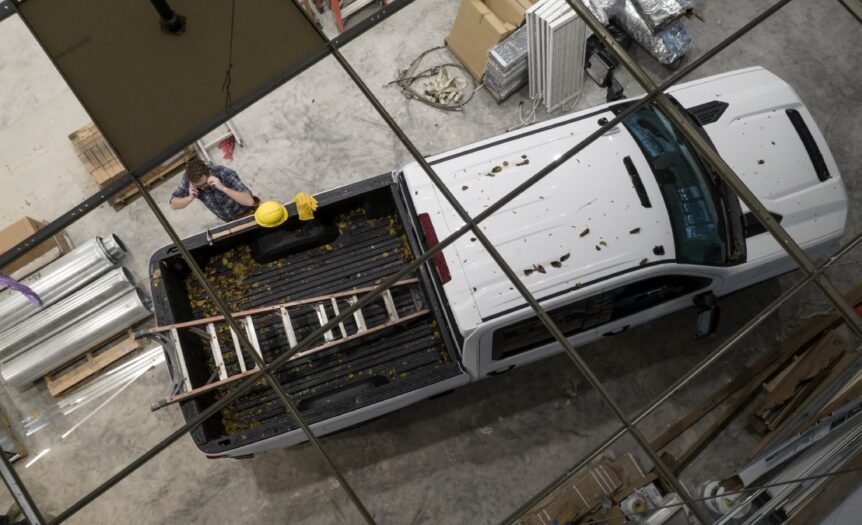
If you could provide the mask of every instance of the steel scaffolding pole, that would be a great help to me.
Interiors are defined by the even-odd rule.
[[[806,276],[794,284],[743,326],[728,338],[718,347],[676,381],[646,407],[640,410],[633,419],[633,424],[638,424],[728,352],[757,328],[800,290],[812,280],[812,276]],[[596,459],[606,450],[626,434],[626,429],[623,425],[579,461],[576,465],[568,469],[503,520],[501,524],[511,524],[540,501],[559,487],[568,479]],[[817,273],[822,274],[831,266],[862,243],[862,232],[831,256],[818,268]]]
[[[0,475],[28,522],[32,525],[42,525],[46,523],[38,507],[7,457],[6,451],[0,449],[0,456],[2,456],[2,462],[0,462]]]
[[[569,152],[569,156],[548,166],[530,180],[528,184],[521,185],[491,208],[487,209],[485,214],[479,214],[447,238],[447,242],[442,242],[436,247],[426,253],[393,279],[382,284],[362,302],[355,304],[318,330],[321,334],[373,299],[397,280],[413,270],[461,236],[517,196],[525,189],[539,180],[585,147],[628,115],[632,113],[660,94],[660,90],[652,90],[649,95],[630,111],[619,116],[601,128],[575,148]],[[222,399],[223,403],[211,407],[194,420],[189,422],[135,461],[79,502],[78,510],[90,501],[135,470],[192,428],[196,426],[248,389],[259,377],[255,374],[239,386],[236,391]],[[294,352],[281,356],[271,364],[263,367],[261,373],[273,371],[285,363]],[[320,334],[313,334],[306,339],[308,341]],[[294,351],[298,351],[302,348],[298,346]],[[72,510],[76,504],[66,510]],[[87,500],[90,495],[94,496]]]
[[[539,320],[562,347],[571,360],[607,404],[652,461],[661,478],[684,499],[691,499],[688,491],[665,463],[657,455],[641,432],[634,425],[611,395],[586,361],[568,340],[566,336],[502,256],[481,228],[473,224],[470,229],[513,286],[536,314]],[[436,173],[421,153],[343,56],[338,48],[328,39],[321,29],[312,24],[327,43],[331,53],[348,75],[401,142],[465,224],[469,224],[473,219]],[[699,507],[692,507],[692,512],[698,520],[705,525],[711,521]],[[309,14],[303,11],[308,19]]]
[[[274,370],[286,363],[294,353],[302,350],[313,338],[318,337],[354,312],[368,303],[398,280],[410,273],[482,221],[514,199],[521,193],[568,160],[622,121],[626,117],[642,107],[657,96],[661,92],[656,90],[637,102],[594,132],[580,143],[544,168],[445,239],[432,249],[427,251],[408,266],[381,284],[377,289],[318,329],[291,351],[279,357],[264,369]],[[257,373],[238,385],[236,389],[188,422],[67,509],[56,521],[59,522],[75,513],[115,484],[136,470],[190,430],[199,426],[202,422],[248,390],[258,378]],[[666,83],[665,88],[692,70],[693,67],[679,72]],[[722,49],[721,45],[707,53],[699,65]]]
[[[862,321],[831,281],[823,276],[815,276],[816,267],[810,258],[775,219],[761,202],[722,158],[715,149],[696,129],[689,116],[662,94],[655,101],[666,117],[673,122],[703,160],[732,189],[758,220],[805,273],[814,277],[814,282],[833,304],[836,309],[845,319],[848,325],[858,336],[862,337]],[[653,91],[658,88],[649,75],[622,47],[609,32],[584,5],[581,0],[565,0],[578,15],[611,51],[644,90]]]
[[[323,448],[319,440],[301,416],[298,409],[291,396],[286,392],[270,370],[265,368],[265,362],[261,354],[255,349],[235,318],[231,315],[231,311],[219,296],[172,226],[153,199],[146,187],[142,184],[139,178],[135,177],[135,183],[149,207],[162,227],[166,231],[197,279],[224,319],[238,339],[246,354],[252,358],[268,383],[291,416],[299,425],[308,438],[312,445],[335,476],[339,484],[346,493],[365,521],[372,524],[375,522],[370,513],[362,502],[346,479]]]

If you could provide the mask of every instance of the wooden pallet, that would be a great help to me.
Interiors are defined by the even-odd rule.
[[[90,123],[74,132],[68,136],[78,157],[87,168],[99,188],[103,188],[125,172],[125,168],[114,151],[108,144],[101,132],[94,124]]]
[[[68,136],[78,157],[87,168],[98,187],[102,189],[126,174],[125,168],[113,149],[108,144],[102,133],[94,124],[90,123]],[[189,147],[140,178],[146,188],[153,188],[184,169],[187,162],[196,154],[193,147]],[[118,211],[140,196],[137,186],[130,185],[123,190],[113,196],[109,201],[112,207]]]
[[[63,368],[44,376],[49,392],[53,397],[57,397],[66,391],[98,373],[113,363],[130,353],[140,348],[140,342],[134,338],[133,332],[130,328],[120,339],[93,351],[88,352]]]

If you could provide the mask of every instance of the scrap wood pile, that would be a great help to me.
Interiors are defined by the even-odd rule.
[[[767,504],[757,507],[740,503],[752,493],[736,494],[753,487],[836,471],[862,460],[862,349],[851,345],[843,334],[844,319],[837,314],[824,314],[809,319],[767,353],[654,439],[651,444],[657,451],[665,448],[706,416],[721,406],[723,410],[703,429],[674,456],[666,452],[661,457],[674,471],[679,472],[721,432],[732,419],[748,408],[747,425],[762,438],[744,457],[739,458],[735,471],[727,479],[710,482],[704,488],[704,496],[711,497],[727,493],[735,496],[708,500],[708,507],[718,515],[734,512],[745,522],[754,522],[778,511],[802,524],[825,508],[822,493],[831,480],[828,476],[804,485],[790,484],[762,491],[770,498]],[[862,316],[862,286],[857,286],[845,296]],[[834,497],[841,498],[842,492],[829,490]]]
[[[862,468],[862,349],[849,344],[850,338],[843,334],[845,321],[839,314],[824,314],[809,319],[767,353],[653,439],[650,444],[677,475],[736,417],[749,407],[746,422],[761,438],[758,444],[736,462],[735,470],[726,478],[703,483],[698,487],[706,509],[716,520],[731,513],[736,523],[786,522],[802,524],[816,522],[857,486]],[[574,475],[520,518],[520,525],[574,524],[597,522],[617,524],[632,522],[658,524],[689,523],[689,511],[676,493],[663,493],[661,482],[653,471],[644,473],[629,454],[618,460],[602,459]],[[846,298],[862,317],[862,284],[847,293]],[[681,449],[672,454],[665,451],[680,439]],[[844,471],[856,473],[834,477],[827,474]],[[805,477],[808,481],[792,482]]]
[[[686,515],[687,511],[675,493],[663,493],[659,486],[655,472],[644,472],[631,454],[627,454],[618,459],[603,458],[572,477],[520,518],[519,525],[557,525],[599,522],[613,525],[640,520],[644,517],[651,516],[651,523],[684,523],[688,523]]]

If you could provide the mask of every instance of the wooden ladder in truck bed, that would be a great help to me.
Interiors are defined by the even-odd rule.
[[[247,363],[241,351],[237,333],[228,326],[224,316],[216,316],[196,320],[157,327],[136,332],[135,337],[140,338],[166,334],[170,339],[176,361],[173,365],[181,380],[180,391],[152,405],[153,410],[200,395],[257,373],[259,368],[254,361]],[[294,360],[314,354],[429,314],[430,310],[423,306],[418,286],[418,279],[399,280],[377,298],[387,313],[382,322],[370,327],[362,308],[353,313],[354,329],[349,330],[342,321],[335,328],[324,333],[323,343],[296,353],[288,361]],[[276,313],[280,315],[282,327],[290,348],[295,347],[298,343],[291,315],[300,309],[312,308],[321,327],[329,321],[326,308],[331,307],[336,316],[340,313],[338,303],[339,299],[350,305],[355,304],[361,295],[371,292],[375,287],[367,287],[246,310],[231,314],[241,324],[254,351],[263,360],[254,317]],[[180,341],[180,330],[188,330],[208,340],[216,369],[206,384],[193,388]],[[226,367],[217,327],[220,322],[227,325],[230,332],[239,372],[230,375]],[[408,287],[413,299],[414,310],[399,314],[391,289]],[[367,309],[378,302],[374,301],[363,307]]]

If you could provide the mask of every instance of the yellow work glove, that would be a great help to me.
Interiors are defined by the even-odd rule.
[[[297,208],[298,215],[300,220],[305,221],[310,220],[314,218],[313,213],[317,210],[318,206],[317,200],[315,198],[304,192],[298,192],[293,201]]]

